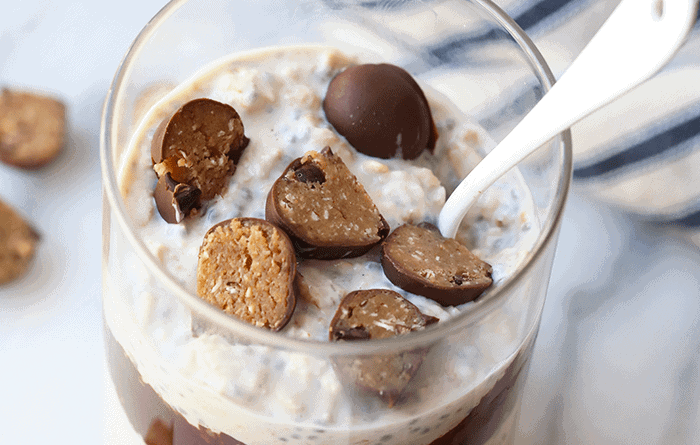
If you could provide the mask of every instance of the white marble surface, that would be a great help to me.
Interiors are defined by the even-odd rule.
[[[163,0],[92,2],[76,0],[26,0],[3,4],[0,16],[0,85],[23,86],[55,92],[68,103],[70,125],[67,151],[50,167],[34,172],[25,172],[0,166],[0,198],[16,206],[44,234],[37,257],[28,275],[14,285],[0,288],[0,444],[131,444],[127,437],[118,433],[120,419],[104,366],[100,298],[100,231],[101,199],[98,147],[99,118],[103,99],[119,61],[138,31],[163,6]],[[566,212],[544,317],[525,394],[518,444],[700,444],[700,251],[680,236],[638,223],[583,196],[575,188]]]

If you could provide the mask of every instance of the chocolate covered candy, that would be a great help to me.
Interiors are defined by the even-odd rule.
[[[31,261],[35,254],[37,244],[39,240],[39,234],[12,208],[0,200],[0,285],[13,281],[23,275],[27,270]]]
[[[345,137],[352,146],[362,153],[379,158],[392,158],[398,153],[405,159],[415,159],[426,149],[432,152],[436,144],[437,134],[428,102],[422,90],[410,74],[401,68],[390,64],[364,64],[350,67],[339,74],[330,82],[323,103],[323,108],[327,119],[339,133]]]
[[[266,219],[281,227],[291,238],[299,255],[304,258],[329,259],[360,256],[383,240],[389,234],[389,226],[376,207],[363,187],[339,157],[333,154],[330,148],[326,147],[320,152],[311,151],[291,163],[270,190],[266,203]]]
[[[430,298],[444,306],[458,305],[473,300],[492,284],[492,269],[490,265],[481,260],[468,250],[465,246],[453,239],[442,237],[437,228],[429,224],[413,225],[406,224],[398,228],[387,237],[381,248],[381,263],[388,279],[397,286],[409,292]]]
[[[296,304],[295,286],[296,270],[296,259],[291,241],[283,231],[269,222],[253,218],[236,218],[219,223],[212,227],[205,236],[199,252],[197,272],[197,293],[200,297],[229,314],[254,325],[277,331],[284,327],[291,317]]]
[[[201,200],[208,200],[223,192],[231,175],[235,172],[236,163],[250,140],[244,135],[244,128],[240,117],[233,107],[210,99],[203,98],[193,100],[185,104],[170,118],[163,121],[156,130],[151,147],[151,154],[155,172],[159,178],[169,174],[172,181],[190,186],[201,190]]]
[[[57,157],[63,148],[65,136],[66,110],[63,103],[53,98],[34,93],[15,91],[5,88],[0,95],[0,161],[10,165],[26,169],[34,169],[44,166]]]
[[[418,308],[396,292],[385,289],[371,289],[351,292],[343,298],[330,324],[329,337],[331,341],[345,341],[372,340],[392,337],[421,329],[438,321],[435,317],[423,315]],[[390,406],[394,405],[420,366],[426,354],[425,348],[397,353],[372,355],[365,358],[337,358],[335,367],[341,374],[361,388],[374,392]]]

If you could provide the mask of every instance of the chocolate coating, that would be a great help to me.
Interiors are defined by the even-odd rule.
[[[330,82],[323,103],[323,108],[327,119],[339,133],[345,137],[351,145],[364,154],[380,158],[392,158],[399,152],[404,159],[415,159],[426,149],[433,152],[437,139],[437,133],[428,102],[422,90],[410,74],[401,68],[390,64],[365,64],[350,67],[339,74]]]
[[[154,193],[154,197],[158,211],[164,220],[169,223],[174,224],[181,222],[193,209],[197,209],[201,206],[200,197],[202,192],[198,188],[172,180],[171,173],[167,173],[160,177],[156,186]]]
[[[444,306],[452,306],[472,301],[494,282],[491,277],[492,269],[490,265],[482,261],[456,240],[442,237],[435,225],[423,224],[416,226],[406,224],[399,227],[386,238],[381,249],[381,263],[388,279],[397,286],[409,292],[430,298]]]
[[[422,329],[440,320],[434,317],[422,314],[418,308],[395,291],[384,289],[371,289],[351,292],[343,298],[330,324],[329,337],[330,341],[364,341],[391,337]],[[336,362],[336,368],[345,378],[361,388],[375,393],[391,407],[399,400],[402,393],[421,365],[427,351],[423,348],[398,353],[373,355],[366,358],[339,358]]]
[[[299,256],[303,258],[334,259],[360,256],[382,241],[390,231],[388,224],[363,188],[338,156],[327,147],[319,153],[312,151],[293,161],[273,185],[267,197],[265,213],[267,220],[279,226],[289,235]]]

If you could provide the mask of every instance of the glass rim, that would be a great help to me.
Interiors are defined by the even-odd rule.
[[[142,29],[120,62],[103,104],[100,131],[100,150],[103,196],[107,198],[111,212],[130,244],[149,270],[169,291],[192,311],[205,317],[216,325],[268,346],[315,355],[327,355],[368,354],[391,350],[409,349],[433,342],[464,329],[496,308],[504,299],[498,297],[513,288],[528,272],[546,251],[555,238],[562,216],[572,177],[572,151],[570,130],[563,131],[553,140],[562,152],[562,163],[556,189],[554,208],[543,222],[537,241],[514,274],[506,279],[499,287],[488,293],[488,297],[468,310],[445,321],[407,336],[399,336],[367,342],[332,342],[294,338],[254,326],[231,316],[216,308],[188,290],[168,272],[164,270],[142,240],[137,236],[124,207],[117,182],[116,171],[109,147],[113,145],[115,120],[121,114],[115,108],[116,99],[122,94],[123,81],[131,69],[130,61],[138,55],[152,34],[157,30],[159,25],[190,0],[171,0]],[[546,93],[556,81],[543,57],[532,41],[512,18],[490,0],[467,0],[483,8],[513,38],[523,52]],[[530,332],[537,327],[536,323],[528,328],[518,345],[529,337]],[[540,303],[535,320],[539,320],[544,305]]]

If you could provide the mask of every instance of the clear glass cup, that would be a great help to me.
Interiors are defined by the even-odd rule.
[[[450,98],[460,109],[473,117],[498,142],[552,85],[553,77],[540,54],[516,24],[489,0],[377,2],[341,0],[298,1],[244,0],[172,0],[139,34],[117,71],[103,111],[101,149],[104,192],[103,227],[103,292],[106,343],[110,372],[129,425],[148,444],[392,444],[512,444],[524,382],[543,307],[563,209],[571,176],[570,133],[563,133],[517,166],[533,197],[536,239],[515,272],[473,303],[464,313],[423,331],[378,341],[333,343],[301,340],[262,330],[229,317],[189,292],[152,252],[126,210],[117,180],[130,138],[146,107],[202,66],[229,53],[279,45],[322,44],[366,50],[409,70],[418,80]],[[393,406],[362,395],[339,401],[334,395],[349,391],[342,369],[377,360],[421,356],[422,364],[410,384],[408,401]],[[177,367],[190,336],[205,331],[239,357],[222,370],[216,354],[199,355],[201,373],[196,384]],[[159,341],[176,338],[166,349]],[[222,372],[230,379],[224,383],[218,380]]]

